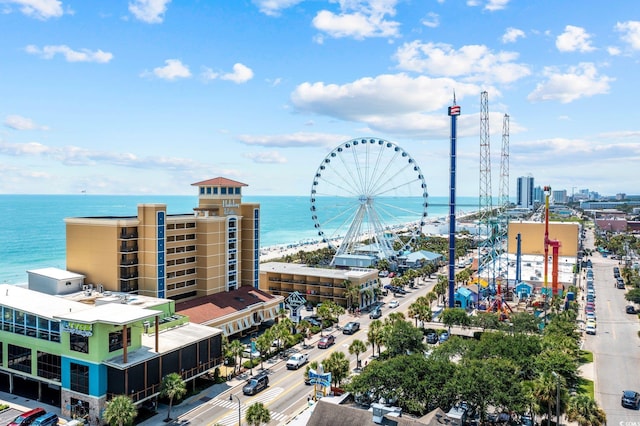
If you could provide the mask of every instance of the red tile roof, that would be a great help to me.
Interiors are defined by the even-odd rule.
[[[248,286],[244,286],[233,291],[227,292],[223,292],[187,301],[176,303],[176,312],[189,317],[191,322],[201,324],[232,313],[246,309],[249,306],[261,302],[272,301],[275,297],[261,290]]]
[[[211,179],[191,184],[191,186],[217,186],[236,187],[249,186],[243,183],[222,177],[217,177],[212,179]]]

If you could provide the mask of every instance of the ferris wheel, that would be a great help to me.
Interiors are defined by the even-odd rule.
[[[420,235],[427,216],[427,187],[421,171],[415,160],[403,149],[395,143],[380,139],[354,139],[343,143],[329,153],[321,163],[315,174],[311,190],[311,216],[319,237],[336,251],[336,257],[346,254],[372,255],[379,259],[395,259]]]

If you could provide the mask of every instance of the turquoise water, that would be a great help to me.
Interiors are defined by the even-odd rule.
[[[167,214],[190,214],[197,203],[197,196],[133,196],[111,195],[0,195],[0,217],[3,225],[0,231],[0,283],[26,283],[27,277],[26,270],[48,267],[65,268],[66,235],[64,218],[71,217],[104,216],[137,216],[137,205],[144,203],[158,203],[167,204]],[[318,239],[311,216],[309,196],[243,196],[243,201],[261,203],[261,247],[294,244]],[[448,216],[448,197],[429,197],[428,218]],[[457,201],[457,212],[478,210],[478,199],[471,197],[460,197]],[[418,220],[409,213],[398,220]],[[408,212],[417,210],[407,205]]]

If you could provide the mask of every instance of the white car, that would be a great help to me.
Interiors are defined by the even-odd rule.
[[[395,299],[390,301],[388,307],[391,308],[395,308],[399,306],[399,302]]]
[[[308,354],[298,353],[291,355],[286,364],[287,369],[296,369],[296,370],[308,362]]]
[[[591,325],[587,325],[585,329],[586,334],[596,335],[596,329],[595,325],[589,324]]]

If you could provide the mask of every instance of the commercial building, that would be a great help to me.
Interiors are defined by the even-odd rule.
[[[275,262],[267,262],[260,265],[260,288],[273,294],[288,297],[292,292],[297,292],[305,298],[312,305],[327,301],[332,301],[346,308],[349,299],[355,307],[364,308],[375,302],[381,292],[377,269],[364,268],[356,269],[337,269],[310,267],[305,265]],[[352,296],[348,294],[347,282],[350,287],[358,289],[358,293]]]
[[[193,321],[222,329],[225,334],[243,333],[254,328],[261,322],[275,318],[283,298],[259,291],[260,232],[260,206],[256,203],[243,203],[242,190],[247,184],[220,177],[191,184],[197,188],[198,203],[189,214],[167,214],[166,204],[139,204],[137,216],[79,217],[65,219],[66,237],[67,269],[84,276],[86,283],[101,291],[119,292],[180,301],[178,311],[186,310]]]
[[[176,371],[188,382],[222,364],[222,330],[191,323],[187,317],[175,313],[175,301],[121,293],[98,292],[77,280],[78,274],[52,268],[28,271],[39,291],[6,284],[0,285],[0,390],[21,395],[60,407],[63,416],[89,419],[93,422],[101,414],[107,400],[117,395],[129,395],[135,403],[154,400],[159,393],[162,377]],[[48,288],[53,294],[42,292]],[[56,293],[61,288],[64,294]]]
[[[533,209],[534,205],[534,178],[531,176],[523,176],[517,178],[517,206],[522,208]]]

